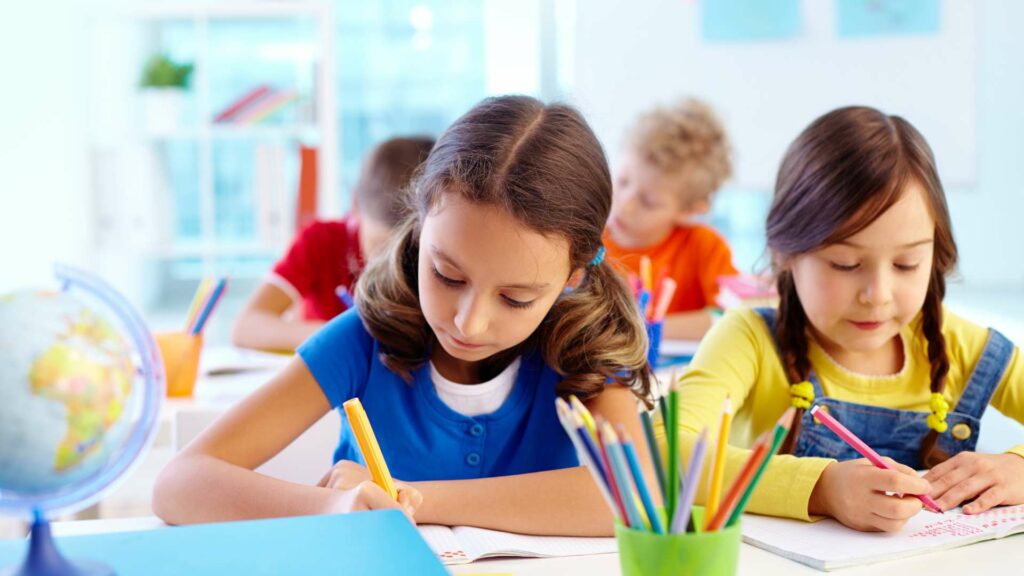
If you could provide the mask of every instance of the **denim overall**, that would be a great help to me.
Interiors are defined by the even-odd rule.
[[[813,368],[808,378],[813,387],[815,398],[811,406],[823,406],[838,420],[880,454],[915,469],[923,469],[918,452],[924,438],[930,430],[926,422],[929,412],[901,410],[843,401],[825,397]],[[937,437],[938,447],[950,455],[975,449],[980,429],[980,420],[1002,378],[1013,351],[1013,344],[997,330],[989,329],[989,337],[981,357],[973,371],[960,399],[947,415],[948,430]],[[833,458],[841,461],[860,458],[860,454],[825,426],[816,423],[809,409],[804,411],[801,422],[801,430],[794,449],[793,455]],[[762,316],[774,337],[775,331],[775,309],[760,308],[756,311]]]

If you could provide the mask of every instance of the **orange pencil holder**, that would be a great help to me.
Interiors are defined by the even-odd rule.
[[[193,394],[198,375],[199,362],[202,348],[203,340],[202,334],[194,335],[181,331],[155,333],[154,337],[160,351],[165,372],[167,396],[172,397],[188,397]]]

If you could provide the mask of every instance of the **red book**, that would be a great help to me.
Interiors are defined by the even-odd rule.
[[[220,112],[214,118],[213,122],[227,122],[232,120],[240,111],[249,106],[270,92],[271,88],[266,85],[260,85],[241,96]]]
[[[317,212],[317,147],[300,146],[300,165],[298,181],[296,212],[296,225],[295,230],[301,230],[304,225],[316,218]]]

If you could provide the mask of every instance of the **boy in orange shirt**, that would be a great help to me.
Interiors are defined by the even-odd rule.
[[[655,109],[642,115],[630,132],[614,183],[613,207],[604,235],[604,241],[609,255],[623,273],[639,274],[641,256],[651,258],[655,277],[663,273],[677,281],[677,289],[668,309],[663,330],[664,337],[675,339],[700,339],[710,327],[713,317],[709,307],[715,306],[719,276],[737,274],[729,246],[717,232],[708,226],[694,222],[694,217],[707,213],[714,193],[731,174],[730,148],[723,127],[708,105],[693,99],[688,99],[672,107]]]

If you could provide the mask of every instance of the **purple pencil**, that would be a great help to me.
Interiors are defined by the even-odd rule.
[[[693,502],[695,498],[706,453],[708,438],[708,433],[706,427],[701,433],[695,444],[689,468],[682,486],[682,494],[670,527],[670,533],[679,533],[685,531],[690,519]]]

